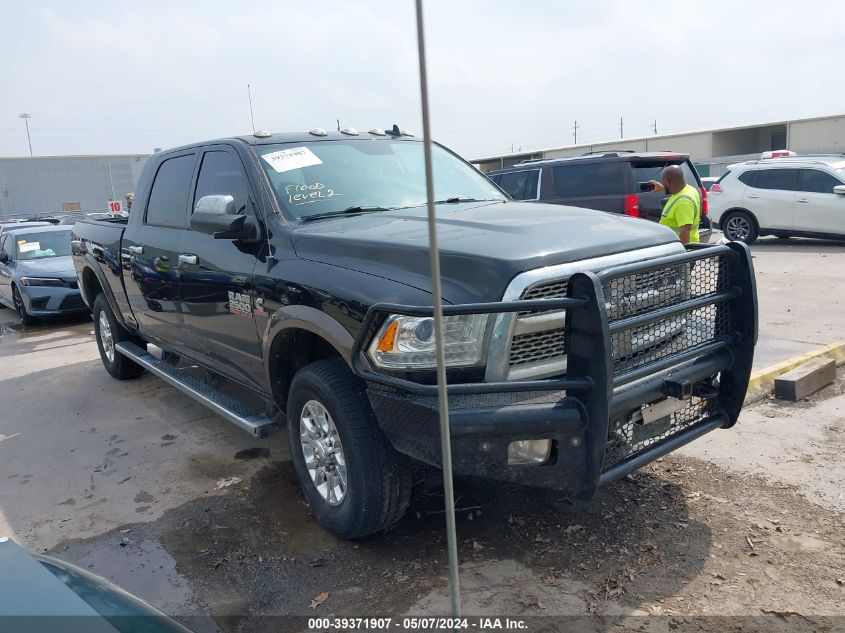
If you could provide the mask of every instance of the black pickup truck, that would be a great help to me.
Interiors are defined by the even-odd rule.
[[[409,504],[411,460],[440,465],[433,325],[422,142],[394,126],[392,130],[259,134],[190,145],[152,155],[143,170],[129,222],[81,221],[73,228],[72,251],[82,293],[93,312],[97,341],[106,370],[120,380],[149,370],[259,438],[286,424],[293,462],[306,499],[322,525],[343,538],[359,537],[390,526]],[[736,423],[748,382],[756,337],[757,310],[752,263],[746,246],[736,243],[685,250],[669,228],[580,208],[512,201],[482,174],[444,147],[433,145],[433,170],[445,306],[444,336],[455,472],[556,489],[572,498],[590,499],[599,487],[708,432]]]

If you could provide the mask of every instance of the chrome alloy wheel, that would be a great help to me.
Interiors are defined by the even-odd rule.
[[[323,499],[333,506],[340,505],[345,497],[347,485],[347,467],[339,434],[327,409],[319,401],[309,400],[303,407],[300,416],[300,436],[302,452],[307,469],[313,483]]]
[[[114,362],[115,352],[114,342],[108,319],[104,311],[100,311],[98,322],[99,326],[99,339],[103,350],[110,364]]]
[[[751,232],[751,227],[748,219],[739,215],[735,215],[730,217],[725,228],[725,232],[730,239],[738,241],[745,241],[749,236]]]

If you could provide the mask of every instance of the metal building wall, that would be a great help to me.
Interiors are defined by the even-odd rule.
[[[20,214],[43,213],[63,213],[63,203],[79,203],[83,211],[105,210],[109,199],[123,199],[126,193],[134,191],[142,167],[148,155],[116,155],[112,156],[90,156],[11,158],[0,159],[0,217],[9,217]]]
[[[799,153],[808,153],[821,151],[838,152],[845,152],[845,116],[820,120],[806,121],[793,121],[788,124],[788,148]]]

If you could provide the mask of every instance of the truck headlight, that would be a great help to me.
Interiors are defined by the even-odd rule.
[[[61,279],[49,278],[22,277],[19,281],[21,285],[26,286],[62,286],[63,282]]]
[[[391,315],[382,326],[370,345],[368,352],[371,359],[379,368],[404,370],[429,369],[436,367],[434,319],[430,317],[418,317]],[[447,367],[458,367],[478,365],[482,362],[484,339],[489,315],[474,315],[444,316],[443,329],[445,359]]]

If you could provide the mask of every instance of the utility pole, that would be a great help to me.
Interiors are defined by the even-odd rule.
[[[653,125],[653,129],[654,135],[657,135],[657,121],[655,118]]]
[[[28,121],[31,117],[31,115],[27,113],[22,113],[18,117],[24,119],[25,123],[28,142],[30,154],[31,158],[33,155],[30,133],[28,125]]]
[[[573,144],[577,146],[577,133],[579,126],[577,120],[574,121],[573,132]]]
[[[253,134],[255,134],[254,116],[253,111],[253,106],[251,96],[251,91],[250,84],[247,84],[249,102],[250,108],[251,122]]]
[[[620,115],[620,122],[619,126],[620,132],[620,139],[624,138],[623,137],[623,119]]]

